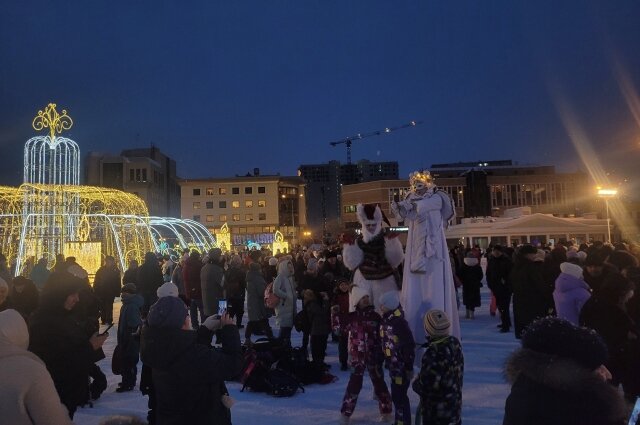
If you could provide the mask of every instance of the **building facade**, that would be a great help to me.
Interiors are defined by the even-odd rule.
[[[307,193],[306,204],[308,215],[308,224],[313,234],[317,239],[334,236],[343,227],[341,214],[342,204],[341,194],[344,186],[358,183],[383,180],[398,179],[398,162],[372,162],[365,159],[353,164],[341,164],[338,160],[323,164],[308,164],[299,166],[298,174],[305,180]]]
[[[224,178],[183,179],[179,181],[181,193],[181,217],[198,221],[207,227],[212,233],[217,234],[225,223],[231,234],[231,246],[237,249],[247,245],[248,243],[269,244],[273,242],[273,236],[276,231],[280,231],[288,241],[295,244],[299,243],[307,223],[305,204],[306,193],[304,180],[298,177],[248,175]]]
[[[176,162],[156,148],[153,147],[123,150],[120,155],[113,155],[97,152],[88,152],[85,162],[85,183],[91,185],[112,188],[137,195],[144,200],[151,216],[173,217],[180,218],[180,193],[176,171]]]

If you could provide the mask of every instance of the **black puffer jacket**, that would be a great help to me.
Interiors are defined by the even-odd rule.
[[[511,392],[506,401],[503,425],[623,425],[627,423],[624,401],[616,389],[591,372],[570,359],[520,348],[508,359],[505,370],[506,377],[512,384]]]
[[[222,349],[214,349],[209,346],[213,333],[201,326],[197,332],[187,330],[147,327],[143,327],[141,343],[141,357],[144,364],[152,368],[153,383],[155,388],[158,409],[156,425],[226,425],[231,424],[230,411],[222,403],[222,396],[227,392],[223,381],[233,379],[240,373],[242,366],[242,358],[240,338],[236,326],[229,325],[220,330],[219,339],[222,343]]]

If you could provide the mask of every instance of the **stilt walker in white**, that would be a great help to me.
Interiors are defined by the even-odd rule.
[[[451,322],[451,335],[460,338],[460,328],[453,275],[444,230],[455,216],[455,209],[452,199],[446,192],[437,189],[432,177],[428,171],[417,171],[410,174],[411,191],[403,201],[391,203],[391,210],[397,218],[408,226],[408,236],[405,254],[401,295],[401,303],[417,344],[425,343],[425,333],[423,329],[423,317],[430,309],[439,309],[446,312]]]

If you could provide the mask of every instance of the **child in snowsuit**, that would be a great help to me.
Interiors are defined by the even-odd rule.
[[[338,343],[339,359],[342,371],[348,370],[348,332],[343,329],[347,327],[346,326],[349,316],[349,289],[350,285],[348,279],[340,278],[334,292],[331,320],[332,322],[332,330],[338,337]]]
[[[390,291],[382,295],[380,299],[382,318],[380,332],[382,340],[382,348],[391,383],[391,395],[395,410],[395,425],[411,425],[411,410],[407,391],[413,376],[413,365],[415,357],[415,344],[414,339],[400,304],[398,291]]]
[[[341,424],[348,424],[357,402],[358,396],[362,388],[364,373],[366,369],[371,379],[378,402],[382,422],[390,422],[391,408],[391,398],[385,382],[382,366],[383,360],[379,331],[381,318],[372,305],[367,290],[354,285],[351,291],[351,298],[354,303],[355,311],[349,314],[349,320],[345,330],[349,332],[349,344],[351,373],[344,397],[341,409]]]
[[[419,376],[413,383],[412,388],[420,397],[420,412],[423,425],[461,425],[462,392],[464,361],[461,346],[457,338],[449,335],[451,324],[445,312],[436,309],[428,311],[424,318],[424,327],[427,334],[427,341],[423,346],[426,350],[422,359],[422,365]]]
[[[330,332],[329,319],[329,300],[326,292],[321,292],[319,299],[312,289],[304,289],[303,294],[304,308],[309,320],[310,326],[309,332],[310,336],[312,360],[319,369],[325,369],[324,361],[326,354],[328,336]]]
[[[126,283],[121,290],[122,305],[119,318],[117,337],[117,343],[120,348],[122,355],[122,382],[118,385],[117,392],[123,392],[130,391],[136,386],[137,365],[139,358],[140,345],[138,337],[133,335],[138,333],[139,328],[142,324],[141,314],[141,310],[144,304],[144,299],[137,292],[135,284],[131,283]]]

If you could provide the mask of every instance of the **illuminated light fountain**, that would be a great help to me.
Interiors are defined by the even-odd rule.
[[[59,115],[54,104],[49,104],[44,111],[39,111],[32,124],[35,130],[48,129],[49,135],[33,137],[25,143],[24,160],[24,182],[19,188],[0,186],[0,249],[6,256],[11,266],[15,265],[15,275],[27,274],[37,259],[44,257],[48,259],[51,267],[58,253],[74,257],[91,275],[96,272],[106,255],[114,256],[121,269],[125,269],[129,260],[136,259],[141,263],[146,252],[151,251],[167,254],[177,254],[177,248],[204,251],[217,246],[215,240],[205,227],[194,221],[171,218],[149,217],[147,208],[143,200],[135,195],[113,189],[79,185],[80,167],[80,149],[75,141],[58,135],[63,131],[70,129],[73,124],[65,109]],[[174,243],[170,248],[168,241]]]

